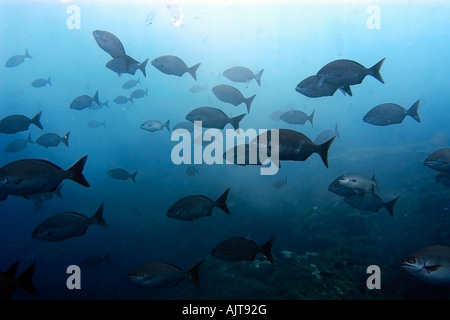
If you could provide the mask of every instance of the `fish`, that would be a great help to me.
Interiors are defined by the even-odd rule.
[[[87,125],[88,128],[98,128],[104,126],[102,127],[106,127],[106,120],[102,121],[92,120],[88,122]]]
[[[42,79],[42,78],[34,80],[30,85],[36,88],[45,87],[48,83],[48,85],[52,86],[51,79],[51,77],[46,78],[48,79]]]
[[[213,87],[212,90],[214,94],[220,101],[232,104],[232,105],[237,106],[241,104],[241,103],[245,103],[247,109],[247,113],[251,112],[250,111],[251,105],[253,101],[257,94],[255,94],[247,98],[243,96],[243,94],[236,88],[232,86],[225,84],[221,84]]]
[[[82,95],[75,98],[70,104],[70,108],[76,110],[81,110],[87,108],[91,106],[93,102],[100,106],[99,96],[98,95],[98,91],[96,91],[93,97],[91,97],[87,95]]]
[[[165,55],[154,59],[151,63],[154,67],[164,74],[173,75],[180,77],[184,75],[187,72],[192,76],[194,80],[197,80],[197,76],[196,73],[201,63],[198,63],[191,67],[188,67],[182,59],[176,56],[170,55]]]
[[[129,97],[124,96],[120,95],[121,96],[117,96],[113,101],[117,104],[125,104],[129,102],[134,103],[133,100],[133,98],[131,96]]]
[[[450,187],[450,172],[441,172],[435,176],[435,180],[441,184],[445,186]]]
[[[366,76],[370,75],[382,83],[385,83],[380,73],[381,67],[386,59],[384,58],[368,69],[356,61],[345,59],[340,59],[332,61],[321,68],[316,75],[319,79],[318,85],[319,87],[324,83],[341,88],[362,83]]]
[[[333,182],[328,186],[328,190],[338,195],[342,196],[363,195],[367,192],[375,193],[378,188],[376,179],[374,174],[371,179],[360,173],[351,172],[342,175],[333,180]]]
[[[118,180],[125,180],[129,179],[135,183],[136,183],[135,179],[138,172],[139,171],[136,171],[130,174],[128,171],[122,168],[114,168],[107,171],[107,174],[111,177]]]
[[[140,126],[141,129],[151,132],[162,131],[164,127],[165,128],[170,132],[170,126],[169,128],[170,119],[163,123],[157,120],[148,120],[142,123]]]
[[[128,74],[135,75],[136,71],[139,69],[146,78],[146,66],[148,62],[148,58],[141,63],[126,54],[125,56],[114,58],[106,63],[106,67],[112,71],[117,73],[119,77],[123,74]]]
[[[194,176],[199,174],[199,168],[197,168],[191,165],[192,166],[188,166],[185,171],[188,176]]]
[[[400,264],[403,270],[416,277],[425,283],[436,286],[446,287],[450,286],[450,246],[444,245],[429,245],[421,248],[405,257]]]
[[[194,85],[189,88],[189,92],[194,93],[198,93],[202,91],[206,91],[206,84],[202,86],[196,85]]]
[[[240,122],[246,114],[245,113],[231,118],[226,115],[222,110],[213,107],[207,106],[203,106],[194,109],[189,112],[186,116],[186,120],[190,121],[193,123],[196,121],[202,121],[202,127],[211,128],[223,129],[227,124],[231,124],[235,131],[240,128]]]
[[[52,199],[55,195],[59,198],[61,199],[62,197],[61,191],[63,184],[58,185],[58,186],[56,190],[47,192],[33,194],[28,196],[27,198],[34,201],[33,209],[36,210],[34,211],[39,210],[42,206],[42,204],[44,201]]]
[[[283,188],[286,184],[287,186],[287,176],[285,176],[285,177],[278,180],[273,184],[273,186],[275,189],[279,189]]]
[[[272,120],[275,121],[279,121],[280,119],[281,114],[285,113],[282,111],[277,110],[273,112],[272,112],[270,116],[268,117]]]
[[[258,73],[254,73],[249,69],[245,67],[241,66],[236,66],[229,68],[224,71],[223,74],[225,77],[234,82],[244,83],[248,83],[252,80],[254,79],[260,87],[261,83],[261,77],[264,70],[265,69],[261,69]]]
[[[31,137],[31,133],[28,133],[27,138],[25,139],[17,139],[12,141],[5,147],[4,151],[8,153],[13,153],[18,152],[24,149],[25,149],[28,144],[34,144],[34,142]]]
[[[122,86],[123,89],[130,89],[134,87],[138,84],[141,84],[140,79],[139,77],[137,80],[133,79],[131,79],[125,82]]]
[[[110,253],[109,251],[103,256],[95,255],[89,256],[83,259],[79,264],[80,268],[92,268],[97,267],[103,264],[104,263],[111,263],[110,257]]]
[[[0,133],[9,134],[13,134],[24,131],[28,130],[31,124],[32,124],[40,129],[44,129],[40,121],[41,116],[43,111],[39,110],[35,116],[31,118],[31,119],[25,116],[20,114],[10,115],[0,119]]]
[[[21,196],[25,198],[34,194],[55,191],[60,183],[67,178],[85,187],[91,187],[83,174],[83,172],[88,156],[86,155],[81,158],[72,166],[65,170],[53,163],[47,160],[33,158],[16,160],[8,163],[0,168],[0,201],[6,199],[8,195]]]
[[[321,144],[335,137],[340,137],[340,133],[338,129],[338,125],[336,122],[334,130],[330,129],[325,130],[318,135],[314,140],[314,143],[317,144]]]
[[[194,130],[194,124],[192,122],[188,121],[184,121],[177,123],[172,129],[172,131],[174,131],[178,129],[184,129],[190,132],[193,132]]]
[[[99,47],[106,52],[113,58],[118,58],[126,55],[124,47],[121,41],[112,33],[107,31],[101,30],[94,30],[92,33],[95,40]]]
[[[132,92],[130,96],[131,98],[136,99],[141,98],[145,96],[148,96],[148,88],[145,90],[141,89],[137,89]]]
[[[229,187],[220,197],[215,200],[213,200],[206,196],[202,195],[191,195],[181,198],[171,205],[166,214],[168,218],[186,221],[194,221],[200,218],[204,217],[211,216],[214,208],[216,207],[220,209],[228,215],[230,215],[230,211],[226,203],[230,189]]]
[[[23,63],[26,58],[32,58],[29,54],[28,50],[26,48],[24,55],[15,55],[9,58],[5,64],[5,67],[15,67]]]
[[[345,85],[341,87],[329,84],[320,80],[320,79],[317,75],[313,75],[306,78],[299,82],[295,88],[295,91],[307,97],[314,98],[328,96],[333,96],[335,92],[339,89],[344,95],[348,94],[349,96],[353,96],[351,89],[349,85]]]
[[[94,214],[90,217],[80,213],[68,211],[69,212],[61,212],[53,215],[42,221],[32,232],[31,237],[34,239],[52,242],[63,241],[74,237],[78,237],[84,235],[89,227],[94,224],[101,226],[109,230],[110,227],[103,217],[104,203],[102,203]]]
[[[133,271],[128,274],[128,279],[133,282],[139,285],[151,288],[161,288],[177,286],[182,280],[188,280],[198,289],[202,288],[199,281],[199,271],[204,259],[202,259],[190,269],[186,271],[183,270],[179,267],[170,263],[164,262],[149,262],[137,267]]]
[[[0,271],[0,301],[6,301],[11,300],[14,292],[18,289],[23,290],[31,295],[35,296],[39,295],[33,283],[32,279],[36,266],[36,262],[31,263],[26,269],[26,270],[17,277],[16,278],[16,273],[19,265],[19,261],[15,261],[6,271]]]
[[[62,143],[67,147],[69,147],[69,139],[70,131],[67,132],[67,133],[62,136],[57,135],[59,134],[53,133],[46,133],[38,137],[35,142],[39,145],[45,148],[56,147],[61,143]]]
[[[450,148],[442,148],[432,152],[432,153],[427,156],[423,163],[425,166],[436,171],[443,172],[450,172]]]
[[[304,125],[308,120],[311,124],[311,126],[313,126],[313,122],[314,114],[315,110],[313,110],[311,114],[308,116],[305,112],[298,110],[291,110],[280,114],[279,119],[289,124],[295,124]]]
[[[216,245],[211,251],[211,256],[218,259],[230,262],[251,261],[255,260],[257,255],[261,253],[268,259],[271,264],[273,264],[274,260],[271,252],[275,237],[270,238],[267,242],[261,245],[257,245],[254,241],[250,240],[245,237],[232,237],[221,242]]]
[[[399,197],[399,195],[388,201],[384,201],[380,196],[374,193],[370,192],[365,192],[367,193],[357,195],[347,196],[344,197],[344,202],[357,209],[364,211],[378,212],[381,208],[385,208],[388,212],[391,217],[394,217],[394,207]]]
[[[420,100],[417,100],[409,109],[405,109],[405,108],[397,104],[391,103],[386,103],[378,105],[369,110],[363,117],[363,121],[370,124],[378,126],[386,126],[394,124],[401,124],[407,115],[411,117],[418,122],[421,122],[418,111]]]
[[[106,102],[100,102],[100,105],[92,104],[87,108],[90,110],[96,110],[100,109],[105,106],[105,107],[109,108],[109,100],[104,101]]]

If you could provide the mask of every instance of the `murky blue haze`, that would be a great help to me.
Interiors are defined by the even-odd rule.
[[[20,288],[12,294],[12,299],[255,299],[283,300],[356,299],[450,299],[449,289],[426,284],[401,268],[400,261],[416,249],[433,244],[450,245],[450,188],[434,180],[438,172],[424,166],[423,161],[432,151],[450,146],[448,73],[450,69],[449,4],[443,1],[177,1],[0,1],[1,73],[0,118],[19,113],[31,118],[41,109],[42,130],[31,124],[28,130],[14,134],[0,134],[1,165],[25,158],[46,159],[66,170],[84,155],[89,155],[83,172],[90,185],[89,189],[69,180],[62,181],[61,198],[54,196],[36,208],[33,200],[11,195],[0,203],[0,270],[5,271],[16,261],[20,261],[16,276],[36,261],[32,280],[39,294],[35,297]],[[170,121],[170,128],[183,121],[190,110],[202,106],[215,106],[231,117],[247,112],[244,103],[236,106],[219,100],[210,89],[219,84],[235,85],[246,97],[256,94],[249,111],[239,125],[244,129],[267,129],[284,128],[296,130],[313,139],[321,132],[338,126],[339,134],[328,149],[328,169],[316,153],[304,161],[285,161],[276,175],[260,175],[260,167],[228,164],[198,165],[199,175],[186,175],[188,164],[174,165],[170,154],[176,143],[166,129],[152,133],[139,127],[146,120]],[[353,97],[337,91],[331,96],[310,98],[294,90],[298,83],[335,59],[351,59],[368,68],[385,58],[380,71],[385,84],[368,75],[361,84],[352,86]],[[377,179],[380,197],[387,201],[399,196],[392,218],[384,207],[377,212],[361,211],[345,203],[342,197],[327,190],[332,180],[347,172],[358,172]],[[92,224],[84,235],[52,243],[31,238],[31,232],[41,221],[59,212],[74,211],[91,217],[103,202],[108,229]],[[137,267],[151,261],[167,261],[186,271],[204,258],[199,274],[200,291],[187,278],[174,287],[155,289],[132,283],[126,276]],[[197,193],[216,200],[228,187],[230,216],[216,207],[211,215],[191,222],[167,218],[166,211],[177,199]],[[274,236],[272,251],[275,263],[271,264],[261,253],[254,261],[228,262],[211,257],[210,252],[217,243],[234,236],[249,237],[260,246]],[[148,58],[145,76],[139,72],[119,75],[104,66],[112,57],[98,46],[92,34],[93,30],[108,30],[120,39],[128,55],[141,62]],[[374,126],[361,119],[375,105],[391,102],[408,108],[419,99],[420,123],[407,116],[401,124]],[[3,151],[12,140],[26,138],[29,132],[34,142],[42,133],[53,132],[61,136],[70,130],[69,144],[46,149],[35,143],[13,154]],[[178,56],[190,67],[200,62],[196,81],[187,73],[179,77],[162,73],[151,64],[152,59],[165,55]],[[105,256],[109,251],[110,261],[81,271],[81,290],[68,290],[66,268],[94,255]],[[260,87],[254,79],[248,83],[234,83],[222,75],[223,71],[234,66],[246,66],[255,73],[263,69]],[[270,116],[275,112],[293,109],[315,114],[313,123],[289,124]],[[100,102],[109,104],[98,109],[73,110],[68,106],[79,95],[93,96],[97,90]],[[366,288],[369,265],[381,267],[381,289]],[[121,106],[112,100],[140,88],[148,91],[148,95]],[[118,167],[137,173],[136,181],[112,179],[106,171]],[[11,56],[24,54],[27,49],[30,56],[16,67],[6,68],[5,63]],[[51,77],[51,84],[37,89],[30,84],[36,79]],[[129,79],[141,80],[135,88],[123,90],[122,85]],[[94,119],[106,124],[94,129],[86,125]],[[287,176],[287,184],[277,189],[273,183]],[[190,92],[194,84],[203,88],[198,92]]]

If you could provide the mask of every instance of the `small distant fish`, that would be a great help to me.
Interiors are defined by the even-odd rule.
[[[168,218],[186,221],[194,221],[200,218],[204,217],[211,216],[214,208],[216,207],[222,210],[228,215],[230,215],[230,212],[228,208],[226,203],[230,189],[229,187],[220,197],[215,200],[213,200],[203,195],[192,195],[181,198],[171,205],[166,214]]]
[[[442,148],[435,151],[428,155],[424,161],[424,165],[429,168],[440,172],[450,172],[450,148]]]
[[[401,265],[402,268],[409,273],[427,284],[446,287],[450,286],[450,247],[445,245],[433,245],[429,246],[423,247],[412,253],[402,260]]]
[[[215,96],[220,100],[224,102],[229,103],[235,106],[237,106],[243,103],[245,104],[247,109],[247,113],[251,112],[250,111],[251,105],[253,101],[257,94],[255,94],[247,98],[236,88],[232,86],[225,84],[221,84],[213,87],[212,90]]]
[[[131,79],[125,82],[122,86],[123,89],[130,89],[134,87],[138,84],[141,84],[140,79],[139,77],[137,80],[133,79]]]
[[[188,176],[194,176],[199,174],[199,168],[197,168],[191,165],[192,166],[188,166],[185,171]]]
[[[77,97],[71,102],[70,107],[72,109],[77,110],[81,110],[90,107],[94,101],[97,105],[100,105],[99,97],[98,95],[98,91],[96,91],[93,97],[91,97],[87,95],[82,95]]]
[[[275,237],[270,238],[267,242],[260,246],[255,243],[255,242],[244,237],[232,237],[217,244],[211,251],[211,256],[222,260],[230,262],[251,261],[255,260],[257,255],[260,253],[264,255],[269,261],[272,265],[274,261],[271,251]]]
[[[170,132],[170,126],[169,128],[170,119],[163,123],[157,120],[148,120],[141,124],[140,127],[142,129],[151,132],[162,131],[164,127],[165,128]]]
[[[87,257],[82,260],[79,265],[82,268],[92,268],[97,267],[103,264],[104,263],[111,263],[110,257],[110,253],[109,251],[103,256],[95,255]]]
[[[441,184],[445,186],[450,187],[450,172],[442,172],[435,176],[435,180]]]
[[[199,107],[192,110],[186,115],[186,119],[193,123],[196,121],[202,121],[202,127],[208,128],[212,128],[223,129],[228,123],[232,125],[235,130],[239,129],[240,122],[246,114],[245,113],[235,117],[229,118],[222,110],[212,107],[205,106],[203,107]]]
[[[347,95],[352,96],[352,92],[350,86],[348,85],[341,87],[334,85],[329,84],[322,81],[321,82],[319,77],[315,75],[312,75],[299,82],[296,87],[295,91],[307,97],[313,98],[320,97],[329,96],[333,96],[336,91],[340,89],[344,95],[349,94]]]
[[[315,110],[313,110],[309,116],[304,112],[299,110],[291,110],[280,114],[279,119],[289,124],[295,124],[304,125],[308,120],[311,124],[311,126],[313,126],[313,122],[314,114]]]
[[[206,91],[206,84],[202,86],[196,85],[194,85],[189,88],[189,91],[192,93],[198,93],[202,91]]]
[[[87,125],[88,128],[93,128],[106,127],[106,120],[102,121],[92,120],[88,122]]]
[[[102,203],[95,213],[90,218],[80,213],[74,212],[61,212],[49,217],[39,224],[33,231],[31,235],[33,239],[48,241],[62,241],[67,239],[84,235],[89,227],[94,224],[100,225],[105,228],[109,229],[110,227],[104,219],[103,214],[104,204]]]
[[[285,176],[285,177],[276,181],[273,185],[273,186],[275,189],[279,189],[283,188],[286,184],[287,186],[287,176]]]
[[[334,130],[330,129],[326,130],[322,132],[315,138],[314,143],[317,144],[321,144],[335,137],[340,137],[340,133],[338,129],[338,125],[336,122]]]
[[[328,190],[338,195],[342,196],[363,195],[367,192],[375,193],[378,188],[376,180],[375,175],[371,179],[360,173],[355,173],[347,173],[340,176],[333,180],[333,182],[328,186]]]
[[[150,262],[142,265],[133,270],[128,276],[129,280],[139,285],[146,286],[152,288],[157,288],[172,287],[177,285],[184,280],[190,280],[195,287],[199,289],[201,288],[199,280],[199,270],[204,260],[202,260],[193,267],[186,271],[172,264],[164,262]]]
[[[197,80],[196,72],[200,65],[199,63],[191,67],[187,67],[187,66],[183,60],[176,56],[170,55],[164,55],[166,56],[161,56],[155,59],[151,62],[154,67],[163,73],[170,75],[174,75],[180,77],[187,72],[192,76],[194,80]]]
[[[402,123],[405,117],[409,116],[418,122],[421,122],[421,120],[418,113],[418,109],[420,100],[417,100],[408,110],[403,107],[393,103],[387,103],[378,105],[374,107],[365,114],[363,118],[363,121],[370,124],[378,126],[386,126],[394,124],[398,124]]]
[[[101,49],[110,54],[112,58],[118,58],[126,55],[124,47],[121,41],[112,33],[107,31],[101,30],[94,30],[92,33],[95,40]]]
[[[194,124],[192,122],[188,121],[184,121],[177,123],[172,129],[172,131],[179,129],[184,129],[190,132],[193,132],[194,130]]]
[[[141,89],[137,89],[135,90],[131,93],[130,97],[134,99],[143,98],[144,96],[148,96],[148,88],[144,89],[146,90]]]
[[[29,133],[28,132],[27,139],[17,139],[12,141],[5,147],[4,151],[8,153],[14,153],[22,150],[25,149],[28,144],[34,144],[34,142],[31,137],[31,134]]]
[[[85,187],[90,186],[83,174],[83,170],[85,166],[88,156],[85,155],[69,168],[65,170],[49,161],[41,159],[21,159],[10,162],[0,168],[0,201],[5,200],[8,195],[22,196],[26,198],[33,194],[49,192],[56,190],[58,186],[63,180],[68,179],[73,181]]]
[[[385,208],[388,212],[391,217],[395,216],[394,215],[394,207],[399,197],[398,196],[389,201],[383,201],[381,197],[371,192],[366,192],[366,193],[358,195],[347,196],[344,198],[344,202],[357,209],[364,211],[378,212],[381,208]]]
[[[47,84],[51,86],[52,86],[51,79],[49,76],[48,79],[38,79],[34,80],[31,84],[33,87],[38,88],[46,86]]]
[[[134,103],[132,97],[128,97],[120,95],[121,96],[117,96],[113,101],[117,104],[125,104],[129,102]]]
[[[0,120],[0,133],[9,134],[13,134],[24,131],[28,130],[31,124],[35,125],[40,129],[44,129],[40,121],[40,116],[41,118],[42,111],[38,111],[38,113],[31,119],[23,115],[13,115],[7,116],[1,119]]]
[[[61,143],[62,143],[67,147],[69,147],[69,139],[70,131],[67,132],[67,133],[62,136],[62,137],[55,133],[46,133],[37,138],[35,142],[39,145],[45,148],[56,147]]]
[[[277,111],[272,112],[270,116],[269,117],[271,120],[278,121],[280,120],[280,116],[285,112],[281,111],[277,110]]]
[[[24,54],[25,55],[15,55],[9,58],[6,63],[5,66],[6,67],[15,67],[23,63],[26,57],[27,58],[33,58],[29,55],[28,50],[26,50]]]
[[[34,296],[38,295],[37,291],[32,281],[32,279],[36,265],[36,262],[34,262],[21,274],[17,277],[15,277],[19,265],[19,261],[15,261],[6,271],[0,271],[0,301],[4,301],[11,300],[13,293],[19,288],[25,291]]]
[[[125,180],[129,179],[135,183],[136,183],[135,179],[138,172],[139,171],[136,171],[130,174],[128,171],[122,168],[114,168],[109,170],[108,169],[107,173],[109,176],[115,179],[121,180]]]
[[[249,69],[245,67],[241,66],[236,66],[228,69],[223,72],[223,75],[230,80],[234,82],[247,83],[248,83],[253,79],[255,79],[259,86],[261,85],[261,77],[264,70],[265,69],[262,69],[258,72],[256,74],[254,73]]]

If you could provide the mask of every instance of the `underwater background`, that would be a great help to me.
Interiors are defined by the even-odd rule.
[[[400,262],[413,251],[432,244],[450,245],[450,188],[435,179],[437,173],[422,164],[430,152],[450,146],[450,113],[448,107],[450,4],[445,1],[158,1],[0,1],[0,6],[0,58],[5,64],[12,55],[30,55],[15,67],[2,67],[0,74],[0,118],[15,114],[31,117],[41,111],[42,130],[32,124],[26,132],[0,135],[0,167],[18,159],[44,158],[66,170],[85,155],[89,155],[83,172],[90,185],[89,189],[67,179],[62,183],[61,194],[41,202],[12,195],[0,202],[0,271],[5,271],[16,261],[20,261],[17,276],[35,261],[36,265],[32,280],[38,293],[37,297],[17,288],[11,300],[96,300],[101,299],[185,300],[252,299],[283,300],[450,299],[450,288],[429,285],[402,270]],[[338,126],[339,133],[328,150],[328,169],[316,153],[304,161],[285,161],[276,175],[260,175],[260,167],[228,164],[194,164],[197,174],[187,175],[188,164],[174,165],[170,155],[177,142],[172,140],[169,130],[147,131],[139,127],[146,120],[170,121],[170,130],[194,108],[213,105],[231,117],[247,113],[239,125],[244,129],[284,128],[297,130],[312,140],[322,132]],[[369,68],[385,57],[381,72],[384,84],[368,75],[361,84],[352,86],[352,97],[336,90],[335,95],[311,98],[294,90],[298,83],[335,59],[349,59]],[[386,201],[398,197],[392,218],[383,207],[377,213],[358,210],[344,202],[342,197],[327,190],[333,179],[349,171],[376,177],[380,196]],[[30,235],[39,223],[58,212],[76,212],[91,217],[104,202],[103,216],[110,229],[92,224],[82,236],[54,242],[35,240]],[[199,274],[200,291],[187,278],[174,287],[150,288],[131,282],[127,276],[137,267],[151,261],[166,261],[186,271],[204,258]],[[253,261],[227,262],[209,255],[214,245],[234,236],[246,237],[261,245],[273,237],[273,265],[260,253]],[[173,203],[186,195],[203,195],[215,200],[229,187],[228,214],[215,207],[211,215],[191,222],[167,218],[166,212]],[[92,34],[93,30],[108,30],[120,39],[127,53],[139,62],[149,58],[145,73],[119,75],[104,66],[112,58],[98,46]],[[376,127],[361,120],[373,106],[390,102],[409,108],[418,100],[421,123],[407,116],[402,123]],[[162,73],[149,62],[165,54],[179,57],[190,67],[200,62],[195,79],[188,73],[178,76]],[[16,152],[3,151],[14,139],[35,139],[47,131],[62,135],[70,131],[68,145],[46,148],[32,142]],[[232,84],[246,97],[256,94],[248,114],[244,103],[236,106],[219,100],[210,89],[219,84]],[[256,73],[263,69],[260,86],[255,80],[245,83],[234,83],[222,75],[225,69],[243,65]],[[81,289],[67,289],[67,266],[78,265],[91,256],[108,257],[96,264],[81,268]],[[273,117],[274,112],[294,109],[315,115],[313,123],[289,124]],[[94,96],[97,91],[102,107],[77,110],[68,107],[78,95]],[[377,265],[381,271],[381,289],[367,288],[368,266]],[[114,167],[137,173],[134,181],[115,179],[106,173]],[[114,103],[116,96],[128,96],[136,89],[148,90],[146,95],[124,104]],[[50,78],[51,85],[32,87],[33,80]],[[140,80],[135,88],[125,89],[121,86],[129,79]]]

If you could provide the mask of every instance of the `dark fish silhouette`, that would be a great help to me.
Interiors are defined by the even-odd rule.
[[[129,102],[134,103],[132,97],[128,97],[120,95],[121,96],[117,96],[113,101],[118,104],[125,104]]]
[[[21,274],[17,278],[16,276],[17,268],[18,270],[19,261],[15,261],[6,271],[0,271],[0,301],[10,300],[14,292],[19,288],[25,291],[34,296],[37,296],[38,294],[32,281],[32,277],[36,266],[36,262],[34,262]]]
[[[98,95],[98,91],[97,90],[93,97],[91,97],[87,95],[82,95],[77,97],[71,102],[70,107],[71,109],[80,110],[87,108],[91,106],[93,102],[100,106],[100,103]]]
[[[386,126],[394,124],[398,124],[402,123],[405,117],[409,116],[418,122],[421,122],[418,112],[418,109],[420,100],[417,100],[408,110],[403,107],[393,103],[387,103],[378,105],[374,107],[365,114],[363,118],[363,121],[370,124],[378,126]]]
[[[339,132],[337,123],[336,122],[334,130],[330,129],[325,130],[318,135],[314,140],[314,143],[319,144],[321,144],[335,137],[340,137],[340,133]]]
[[[155,59],[151,62],[153,66],[161,72],[170,75],[174,75],[180,77],[186,73],[186,72],[190,74],[196,81],[197,79],[196,73],[201,63],[199,63],[191,67],[187,67],[187,66],[183,60],[176,56],[170,55],[164,55],[166,56],[161,56]]]
[[[7,116],[1,119],[0,120],[0,133],[9,134],[13,134],[24,131],[28,130],[31,124],[36,126],[41,129],[43,129],[40,119],[42,112],[43,111],[39,111],[33,118],[29,118],[23,115],[13,115]]]
[[[92,268],[97,267],[103,264],[104,263],[111,263],[110,257],[110,253],[109,251],[103,256],[96,255],[90,256],[85,258],[81,261],[79,266],[82,268]]]
[[[255,243],[255,242],[244,237],[234,237],[223,241],[216,245],[211,251],[211,256],[215,257],[215,258],[230,262],[249,261],[253,261],[259,253],[263,254],[269,261],[269,262],[273,264],[274,260],[271,252],[274,240],[274,237],[268,240],[267,242],[260,246]]]
[[[67,239],[84,235],[89,227],[94,224],[100,225],[105,228],[109,229],[110,227],[104,219],[103,214],[104,204],[102,203],[95,213],[90,218],[84,215],[76,212],[61,212],[49,217],[39,224],[33,231],[31,235],[33,239],[48,241],[62,241]]]
[[[376,179],[374,174],[371,179],[360,173],[355,173],[347,173],[340,176],[333,180],[333,182],[328,186],[328,190],[338,195],[343,196],[362,195],[368,192],[375,193],[378,188]]]
[[[27,58],[33,58],[29,55],[28,50],[26,50],[24,54],[25,55],[15,55],[9,58],[6,63],[5,66],[6,67],[15,67],[23,63],[26,57]]]
[[[217,85],[212,88],[214,95],[220,100],[224,102],[229,103],[235,106],[242,104],[240,103],[245,103],[247,109],[247,113],[251,112],[250,111],[251,104],[255,98],[256,94],[253,95],[247,98],[243,96],[243,94],[236,88],[232,86],[224,84],[220,84],[222,85]]]
[[[90,186],[83,174],[83,170],[87,160],[87,155],[85,155],[69,168],[65,170],[49,161],[40,159],[20,159],[9,163],[0,168],[0,200],[4,200],[10,195],[22,196],[26,198],[30,195],[47,192],[51,192],[55,190],[63,180],[68,179],[73,181],[85,187]]]
[[[309,116],[304,112],[299,110],[292,110],[285,112],[279,116],[279,119],[289,124],[295,124],[304,125],[308,120],[311,124],[311,126],[313,126],[313,122],[314,114],[315,110],[313,110]]]
[[[172,131],[179,129],[184,129],[190,132],[193,132],[194,128],[194,124],[192,122],[188,121],[184,121],[177,123],[172,129]]]
[[[247,83],[248,83],[253,79],[255,79],[259,86],[261,85],[261,77],[264,70],[265,69],[262,69],[258,72],[256,74],[254,73],[249,69],[245,67],[241,66],[236,66],[228,69],[223,72],[223,75],[230,80],[234,82]]]
[[[212,107],[206,106],[202,106],[204,107],[199,107],[192,110],[186,115],[186,119],[193,123],[196,121],[202,121],[202,127],[211,128],[223,129],[227,124],[231,124],[235,130],[239,129],[240,122],[246,114],[245,113],[235,117],[229,118],[224,112],[219,109]]]
[[[399,197],[398,196],[388,201],[384,201],[380,196],[374,193],[370,192],[365,192],[367,193],[357,195],[347,196],[344,198],[344,202],[357,209],[364,212],[365,211],[378,212],[381,208],[385,208],[388,212],[391,217],[395,216],[394,215],[394,207]]]
[[[450,172],[450,148],[443,148],[436,150],[427,156],[425,160],[424,161],[424,165],[429,168],[440,172]]]
[[[47,84],[51,86],[52,86],[51,79],[49,76],[47,79],[38,79],[34,80],[31,84],[33,87],[38,88],[46,86]]]
[[[129,179],[135,183],[136,183],[135,179],[138,172],[139,171],[136,171],[130,174],[128,171],[122,168],[114,168],[107,171],[107,174],[111,177],[118,180],[125,180]]]
[[[148,58],[141,63],[127,55],[115,58],[106,63],[106,67],[111,70],[117,73],[119,77],[123,74],[128,74],[135,75],[136,71],[140,70],[145,78],[146,74],[146,66],[148,62]]]
[[[162,131],[164,127],[165,128],[170,132],[170,126],[169,128],[170,120],[170,119],[165,122],[164,123],[158,120],[148,120],[141,124],[140,127],[142,129],[151,132]]]
[[[168,210],[166,214],[168,218],[187,221],[194,221],[200,218],[210,216],[212,215],[212,212],[215,207],[219,208],[227,214],[230,215],[230,212],[228,208],[226,203],[230,189],[229,187],[220,197],[215,200],[213,200],[203,195],[192,195],[184,197],[176,201]]]
[[[92,33],[97,43],[101,49],[110,54],[112,58],[118,58],[126,55],[124,47],[122,43],[115,35],[110,32],[102,30],[94,30]]]
[[[14,153],[22,150],[25,149],[28,144],[34,144],[34,142],[31,137],[31,134],[29,133],[28,132],[27,139],[17,139],[12,141],[5,147],[4,151],[8,153]]]
[[[62,143],[67,147],[69,147],[69,139],[70,131],[67,132],[67,133],[62,136],[57,135],[59,134],[53,133],[46,133],[37,138],[35,142],[39,145],[45,148],[56,147],[61,143]]]
[[[133,79],[131,79],[125,82],[122,86],[123,89],[129,89],[134,87],[138,84],[141,84],[140,79],[139,77],[137,80]]]
[[[339,89],[344,95],[349,94],[347,95],[352,96],[352,92],[350,86],[348,85],[341,87],[334,85],[321,81],[319,77],[315,75],[313,75],[306,78],[297,84],[295,91],[307,97],[313,98],[320,97],[329,96],[333,96],[335,92]]]
[[[139,285],[146,286],[152,288],[157,288],[172,287],[178,285],[183,280],[190,280],[195,287],[199,289],[201,288],[199,280],[199,270],[204,260],[202,260],[193,267],[186,271],[172,264],[164,262],[150,262],[142,265],[133,270],[128,276],[129,280]]]
[[[136,99],[143,98],[144,96],[148,96],[148,88],[144,89],[146,90],[141,89],[137,89],[132,92],[130,96],[131,98]]]

